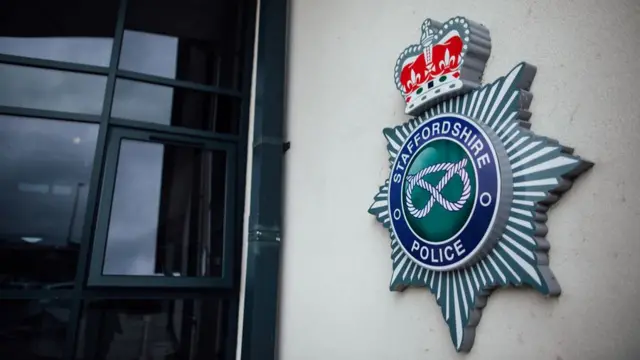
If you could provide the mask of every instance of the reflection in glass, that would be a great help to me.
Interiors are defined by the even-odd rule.
[[[62,38],[58,37],[48,38],[1,37],[0,38],[0,53],[10,55],[59,61],[78,63],[105,67],[109,66],[113,40],[105,38]]]
[[[76,359],[107,360],[140,359],[179,359],[204,360],[225,358],[225,351],[231,351],[235,349],[225,349],[225,335],[228,309],[223,301],[214,299],[206,300],[107,300],[91,302],[83,311],[77,345]]]
[[[176,70],[178,39],[170,36],[147,33],[135,31],[125,30],[123,37],[123,42],[119,66],[120,69],[143,73],[158,76],[172,78],[176,78]]]
[[[19,56],[100,66],[109,66],[114,34],[118,2],[109,0],[76,1],[70,0],[50,1],[1,0],[0,5],[0,54]]]
[[[223,235],[225,176],[226,158],[223,152],[203,150],[196,148],[130,140],[122,140],[116,173],[115,185],[103,269],[104,275],[148,275],[165,276],[216,277],[221,275],[221,266]]]
[[[98,133],[98,125],[42,119],[26,118],[0,115],[0,205],[0,284],[0,288],[10,288],[67,287],[74,278],[87,201],[88,189]]]
[[[227,96],[185,89],[169,87],[122,79],[118,79],[115,86],[114,102],[111,113],[112,117],[135,120],[159,124],[185,127],[200,130],[213,130],[220,133],[234,134],[238,133],[238,124],[240,117],[240,99]]]
[[[156,0],[130,0],[128,9],[119,67],[126,70],[164,77],[196,82],[236,89],[240,87],[242,64],[242,38],[241,29],[243,25],[239,10],[244,1]],[[154,11],[148,12],[151,7]]]
[[[12,65],[0,64],[0,105],[29,108],[44,110],[59,111],[90,114],[96,115],[101,113],[106,87],[106,77],[101,76]]]
[[[0,359],[23,360],[58,359],[63,359],[65,342],[70,313],[69,302],[61,300],[49,300],[37,299],[35,300],[0,300],[0,309],[2,309],[2,316],[0,316]]]

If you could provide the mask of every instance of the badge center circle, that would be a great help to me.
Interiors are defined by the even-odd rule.
[[[389,185],[389,209],[392,229],[403,250],[416,262],[428,269],[443,271],[464,267],[476,259],[495,243],[495,224],[501,197],[501,179],[499,158],[487,130],[472,120],[457,114],[446,114],[432,118],[421,124],[406,138],[398,153],[392,169]]]
[[[473,162],[470,156],[458,142],[445,139],[438,139],[426,144],[416,152],[408,168],[404,181],[404,199],[403,210],[410,227],[415,234],[429,243],[441,243],[449,241],[465,226],[474,206],[476,194],[476,174]]]

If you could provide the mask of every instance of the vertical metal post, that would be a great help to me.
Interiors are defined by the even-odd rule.
[[[244,317],[241,359],[246,360],[268,360],[276,358],[277,316],[282,212],[283,150],[285,75],[288,0],[260,0],[255,100],[253,156],[251,183],[251,204],[249,220],[248,256],[247,260]]]
[[[119,0],[119,7],[114,37],[101,119],[96,148],[94,156],[94,161],[87,199],[87,206],[82,233],[80,251],[73,292],[72,306],[69,321],[67,337],[65,345],[65,358],[75,358],[76,344],[82,313],[83,303],[82,296],[86,272],[89,267],[89,254],[93,240],[92,237],[94,220],[97,210],[100,191],[100,179],[102,175],[104,155],[106,153],[108,125],[115,91],[116,75],[121,49],[125,24],[125,17],[128,0]]]

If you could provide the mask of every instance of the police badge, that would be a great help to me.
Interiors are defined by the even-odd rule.
[[[411,45],[400,54],[395,69],[395,82],[406,102],[405,112],[415,117],[402,125],[383,130],[390,156],[390,176],[375,197],[369,211],[390,232],[393,268],[390,289],[398,292],[409,286],[426,287],[434,294],[449,328],[456,351],[469,351],[473,345],[475,330],[490,291],[499,286],[532,286],[546,295],[559,296],[560,287],[548,265],[547,211],[572,184],[573,179],[594,165],[574,155],[572,150],[551,139],[537,135],[529,130],[531,113],[527,110],[533,96],[528,92],[537,68],[522,62],[505,76],[482,87],[481,79],[491,48],[489,30],[460,16],[441,24],[428,18],[423,24],[420,44]]]

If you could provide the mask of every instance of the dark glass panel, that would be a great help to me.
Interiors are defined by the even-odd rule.
[[[101,66],[109,66],[117,14],[118,1],[108,0],[63,0],[59,1],[35,0],[1,0],[0,5],[0,53],[34,58],[69,62]]]
[[[213,299],[207,300],[112,300],[94,301],[85,307],[81,321],[76,355],[76,359],[107,360],[140,359],[183,359],[198,360],[223,359],[227,350],[232,352],[236,349],[225,349],[226,326],[228,309],[224,301]]]
[[[65,342],[70,313],[69,301],[61,300],[0,300],[0,307],[2,316],[0,316],[0,359],[15,360],[24,360],[63,359]]]
[[[119,68],[157,76],[221,86],[228,88],[239,89],[243,64],[242,53],[242,21],[239,10],[244,1],[198,0],[130,0],[125,24],[126,30],[124,36]]]
[[[106,77],[93,75],[4,64],[0,64],[0,105],[55,111],[92,114],[97,115],[101,113],[106,87]]]
[[[217,277],[221,275],[224,214],[226,159],[225,152],[203,150],[199,148],[129,140],[122,140],[116,173],[115,186],[107,239],[103,270],[104,275],[140,275],[198,277]]]
[[[179,88],[175,88],[122,79],[118,79],[116,83],[114,99],[111,116],[118,118],[137,120],[159,124],[185,127],[200,130],[213,130],[220,133],[234,134],[238,133],[238,124],[240,117],[240,99],[232,97]]]
[[[69,287],[74,279],[87,202],[88,189],[96,144],[98,125],[42,119],[25,118],[0,115],[0,283],[0,288],[60,288]]]

